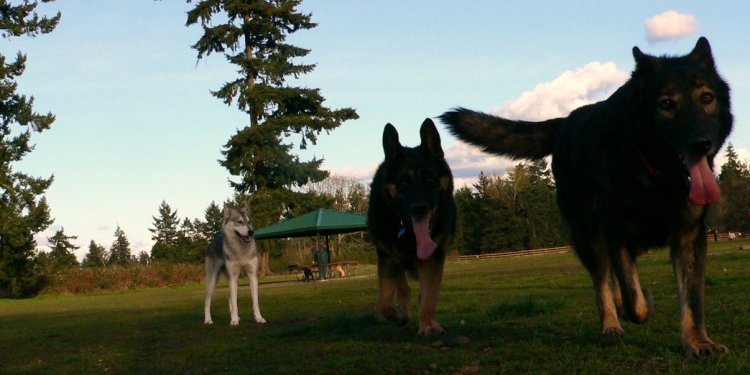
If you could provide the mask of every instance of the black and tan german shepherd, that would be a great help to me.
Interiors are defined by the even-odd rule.
[[[369,232],[377,250],[379,286],[378,308],[384,317],[399,324],[405,324],[409,321],[411,293],[406,276],[418,277],[420,290],[419,336],[434,336],[444,332],[436,317],[436,305],[442,279],[445,256],[455,231],[456,209],[453,194],[453,178],[449,167],[444,158],[439,135],[433,121],[427,118],[420,128],[421,144],[415,148],[403,147],[400,143],[397,131],[390,123],[385,126],[383,137],[384,160],[375,173],[371,186],[368,215]]]
[[[681,341],[687,356],[695,357],[728,351],[726,347],[713,342],[706,333],[704,317],[704,277],[707,246],[705,221],[707,206],[717,201],[721,193],[712,172],[713,159],[731,131],[733,121],[728,86],[717,72],[708,41],[701,37],[690,54],[678,57],[653,57],[633,48],[636,67],[630,79],[606,100],[576,109],[568,117],[536,122],[513,121],[460,108],[443,114],[441,119],[456,136],[489,152],[514,158],[537,159],[552,154],[552,167],[557,187],[557,200],[577,254],[593,279],[604,335],[620,335],[624,333],[617,315],[636,323],[646,322],[654,311],[651,293],[640,286],[635,259],[647,249],[669,245],[678,289],[680,311]]]

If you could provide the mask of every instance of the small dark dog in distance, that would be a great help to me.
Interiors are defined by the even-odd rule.
[[[411,305],[411,293],[406,274],[418,278],[420,291],[419,336],[433,336],[445,332],[436,317],[436,306],[442,279],[445,256],[455,231],[456,209],[453,194],[453,178],[449,167],[443,156],[439,134],[432,120],[426,119],[420,128],[421,144],[415,148],[404,147],[400,143],[397,131],[390,123],[385,126],[383,137],[384,160],[377,170],[372,180],[368,214],[368,224],[371,237],[377,249],[379,288],[378,308],[384,317],[399,324],[406,324],[409,320]]]
[[[635,258],[651,248],[669,245],[677,285],[680,314],[681,341],[687,357],[729,352],[727,348],[711,340],[706,333],[704,310],[704,277],[707,248],[706,229],[707,206],[718,201],[721,192],[712,172],[714,158],[732,129],[729,87],[717,72],[708,41],[701,37],[692,52],[681,57],[657,57],[644,54],[636,47],[632,48],[636,67],[630,79],[606,100],[576,109],[566,117],[537,122],[515,121],[459,108],[444,114],[440,118],[456,136],[489,152],[517,159],[540,159],[552,154],[552,168],[556,183],[558,204],[578,256],[591,275],[596,293],[603,335],[619,336],[624,333],[618,315],[635,323],[645,323],[654,311],[651,293],[640,285]]]

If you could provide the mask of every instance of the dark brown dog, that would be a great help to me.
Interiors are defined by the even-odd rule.
[[[644,323],[654,311],[650,292],[640,287],[635,258],[649,248],[670,245],[679,298],[681,339],[687,357],[699,357],[707,354],[727,352],[727,348],[708,339],[704,321],[704,276],[706,252],[706,206],[719,200],[719,188],[711,171],[713,160],[732,128],[729,88],[716,71],[708,40],[700,38],[692,52],[682,57],[657,57],[645,55],[635,46],[633,53],[637,65],[631,79],[606,100],[579,108],[566,117],[539,122],[514,121],[461,109],[445,113],[441,118],[456,136],[489,152],[516,158],[539,159],[551,154],[559,207],[568,227],[573,244],[580,259],[591,275],[597,296],[603,335],[622,335],[623,331],[618,314],[635,323]]]
[[[378,308],[386,319],[405,325],[409,320],[411,292],[406,277],[407,273],[419,279],[420,295],[419,336],[430,336],[445,332],[436,318],[436,304],[442,279],[445,254],[455,232],[456,209],[453,197],[453,181],[451,172],[444,158],[437,129],[431,119],[426,119],[420,128],[421,144],[416,148],[401,147],[396,129],[390,124],[386,124],[383,135],[384,161],[379,167],[372,181],[368,215],[369,231],[377,249],[379,285],[379,297]]]

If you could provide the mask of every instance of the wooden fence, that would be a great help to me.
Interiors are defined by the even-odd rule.
[[[563,246],[559,247],[527,250],[493,253],[486,253],[474,255],[460,255],[454,258],[458,260],[475,260],[499,258],[507,257],[541,255],[565,253],[571,250],[571,246]],[[723,241],[730,240],[730,237],[728,233],[719,233],[717,237],[718,241]],[[750,235],[746,233],[734,233],[734,239],[748,238]],[[708,234],[708,241],[710,242],[714,241],[713,234]]]
[[[474,255],[461,255],[456,258],[459,260],[474,260],[498,258],[507,257],[541,255],[552,254],[565,253],[571,250],[571,246],[562,246],[564,247],[559,247],[539,249],[525,250],[508,252],[492,253],[486,253]]]

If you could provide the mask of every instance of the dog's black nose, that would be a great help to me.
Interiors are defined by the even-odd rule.
[[[691,153],[699,155],[705,155],[711,149],[712,143],[709,139],[700,139],[694,142],[689,145],[689,149]]]
[[[412,216],[415,216],[420,217],[425,215],[429,211],[429,207],[427,203],[425,202],[422,202],[418,203],[412,204],[411,208],[411,212]]]
[[[252,229],[248,229],[248,236],[253,236],[255,231]]]

